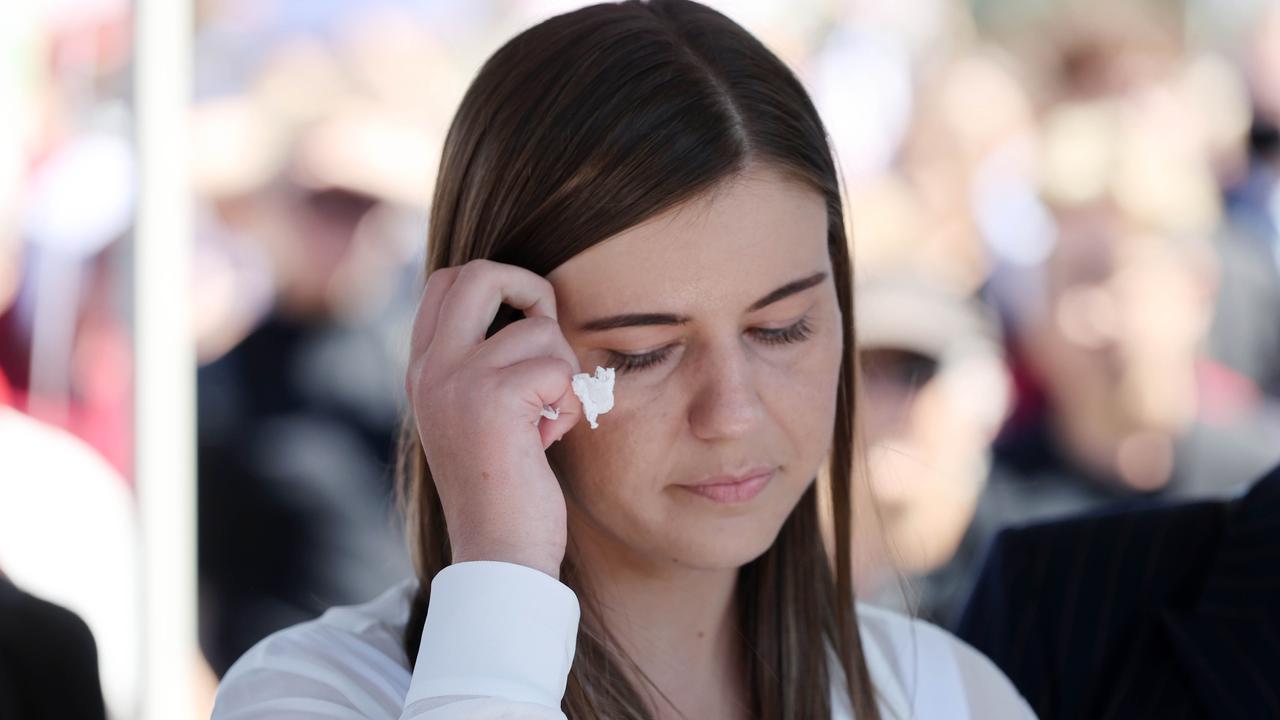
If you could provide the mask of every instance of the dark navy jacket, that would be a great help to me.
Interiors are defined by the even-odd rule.
[[[1043,720],[1066,718],[1280,718],[1280,466],[1237,499],[1152,507],[1089,515],[1004,530],[996,538],[956,632],[1000,665]]]

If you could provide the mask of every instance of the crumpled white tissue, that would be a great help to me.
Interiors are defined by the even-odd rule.
[[[592,429],[598,428],[597,417],[612,409],[614,404],[613,390],[615,379],[615,368],[605,368],[597,366],[595,374],[581,373],[575,374],[570,381],[572,389],[582,403],[584,413]],[[558,410],[545,406],[540,415],[549,419],[556,419],[560,416]]]

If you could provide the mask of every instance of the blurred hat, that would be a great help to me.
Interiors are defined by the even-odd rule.
[[[1000,332],[990,312],[977,303],[916,275],[897,274],[868,277],[855,285],[855,314],[858,345],[863,350],[906,350],[941,361],[974,351],[998,352]]]

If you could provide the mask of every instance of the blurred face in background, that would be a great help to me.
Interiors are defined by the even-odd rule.
[[[864,591],[877,581],[877,572],[890,566],[908,574],[921,574],[941,566],[953,556],[976,511],[978,497],[987,479],[989,446],[1008,408],[1008,377],[993,344],[990,351],[974,352],[944,363],[915,351],[889,348],[862,349],[864,400],[861,416],[867,439],[868,475],[855,481],[855,554],[860,555],[857,575]]]
[[[1058,213],[1059,242],[1046,267],[1046,301],[1044,311],[1024,338],[1025,350],[1050,395],[1056,424],[1087,463],[1137,488],[1156,488],[1168,479],[1172,440],[1193,421],[1197,409],[1196,366],[1212,315],[1214,286],[1212,257],[1192,243],[1183,244],[1135,231],[1119,214],[1101,205]]]
[[[270,261],[280,311],[288,316],[303,319],[327,318],[339,311],[347,298],[351,261],[358,251],[358,225],[378,203],[365,195],[337,188],[310,189],[282,181],[271,186],[221,204],[222,215],[229,225],[253,240]],[[383,282],[376,278],[367,278],[365,282]]]
[[[598,366],[617,368],[614,408],[592,430],[582,421],[548,452],[567,490],[571,539],[577,545],[618,562],[718,570],[742,566],[766,550],[830,453],[842,343],[842,313],[838,305],[827,246],[827,212],[821,195],[767,169],[757,168],[718,187],[710,193],[588,249],[551,272],[561,327],[586,372]],[[721,473],[743,473],[758,467],[772,473],[752,497],[720,503],[687,487]],[[596,319],[653,313],[683,317],[683,322],[650,323],[592,331],[583,327]],[[799,280],[798,290],[760,307],[760,301]]]

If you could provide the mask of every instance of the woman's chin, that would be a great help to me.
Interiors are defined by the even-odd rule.
[[[681,564],[695,569],[708,570],[718,570],[740,568],[764,554],[771,546],[776,538],[776,532],[769,534],[761,532],[759,520],[755,527],[736,529],[725,528],[718,532],[692,532],[686,535],[678,553],[667,554]]]

